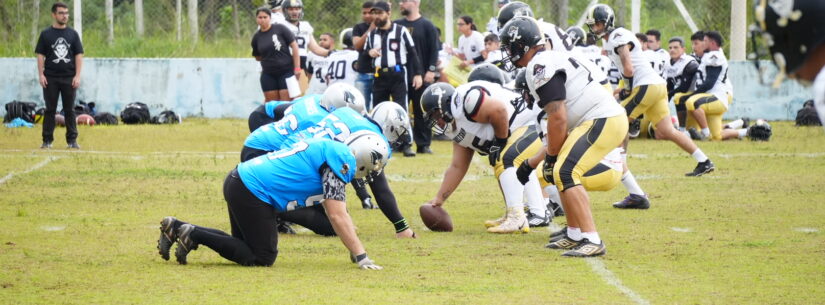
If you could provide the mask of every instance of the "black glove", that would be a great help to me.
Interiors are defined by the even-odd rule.
[[[495,141],[489,146],[489,150],[488,159],[491,166],[495,166],[496,163],[500,156],[501,152],[505,147],[507,142],[507,138],[498,138],[496,137]]]
[[[530,175],[531,175],[534,170],[529,164],[529,160],[524,160],[520,166],[518,168],[516,173],[518,179],[523,185],[527,183],[529,180]]]
[[[620,100],[618,101],[623,101],[629,97],[630,97],[631,93],[631,91],[626,89],[622,89],[619,93],[618,99]]]
[[[546,181],[551,184],[555,184],[554,181],[553,176],[554,166],[557,160],[557,156],[553,156],[547,155],[546,154],[545,161],[542,171],[545,181]]]

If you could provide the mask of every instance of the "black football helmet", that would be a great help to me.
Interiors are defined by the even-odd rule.
[[[779,1],[757,0],[754,12],[756,24],[752,25],[750,34],[754,49],[756,53],[749,56],[761,72],[758,61],[759,57],[770,54],[779,71],[773,86],[778,86],[786,74],[794,73],[809,58],[809,52],[825,42],[825,1],[819,0],[789,0]],[[760,44],[757,40],[762,40]]]
[[[284,1],[285,0],[269,0],[268,3],[268,4],[272,10],[273,9],[280,8]]]
[[[454,117],[451,112],[451,108],[450,104],[455,92],[455,88],[450,84],[442,82],[439,82],[428,86],[422,94],[420,101],[424,118],[427,122],[428,126],[437,134],[444,134],[444,129],[437,125],[438,119],[442,118],[445,122],[450,123],[453,121]]]
[[[568,36],[573,44],[573,45],[578,46],[586,46],[586,34],[584,30],[580,27],[578,26],[573,26],[569,28],[568,28],[567,32]]]
[[[303,5],[301,0],[284,0],[283,4],[282,5],[283,13],[285,17],[286,20],[290,22],[297,22],[303,19],[304,15],[303,9]],[[301,12],[297,18],[297,19],[292,17],[289,13],[289,8],[301,8]]]
[[[614,22],[615,16],[613,10],[608,5],[602,4],[597,4],[592,7],[588,12],[585,22],[589,28],[589,31],[594,34],[597,38],[601,38],[607,33],[614,29]],[[605,25],[605,29],[600,33],[594,32],[593,27],[597,22],[603,22]]]
[[[533,98],[530,94],[529,89],[526,78],[526,69],[520,69],[517,73],[514,82],[514,91],[520,94],[521,98],[527,103],[528,108],[532,109],[534,102]]]
[[[517,61],[519,61],[530,48],[544,43],[543,35],[537,22],[532,17],[515,17],[504,25],[500,30],[500,34],[501,49],[507,59],[515,66]]]
[[[520,16],[535,17],[529,5],[523,2],[518,1],[514,1],[507,4],[501,8],[497,17],[498,23],[498,29],[502,29],[506,23],[510,21],[512,18]]]
[[[478,65],[469,73],[468,78],[468,82],[476,81],[477,80],[481,80],[503,85],[507,82],[507,80],[503,72],[498,67],[493,64],[489,63],[483,63]]]
[[[339,39],[345,47],[347,49],[354,49],[353,42],[352,28],[347,28],[342,31],[339,35]]]

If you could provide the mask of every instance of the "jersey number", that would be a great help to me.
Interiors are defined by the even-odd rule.
[[[306,46],[306,41],[304,37],[296,37],[295,40],[297,45],[299,49],[304,49]]]
[[[274,124],[274,127],[277,132],[282,135],[289,135],[290,133],[298,128],[298,124],[297,117],[293,114],[291,114],[292,106],[286,110],[283,118]]]
[[[346,75],[347,66],[345,60],[341,60],[330,64],[327,73],[332,79],[340,80],[345,79]]]
[[[588,84],[593,81],[592,74],[591,76],[591,71],[585,66],[579,63],[578,61],[571,57],[568,57],[568,59],[571,64],[574,68],[579,69],[580,67],[584,69],[588,74]]]
[[[284,149],[277,151],[269,153],[266,156],[271,160],[278,159],[294,155],[298,153],[307,149],[309,145],[305,142],[297,142],[289,149]]]
[[[559,27],[555,27],[555,29],[558,35],[561,39],[563,45],[567,51],[569,51],[573,49],[573,45],[571,45],[567,34],[560,29]],[[557,46],[553,46],[554,48]]]
[[[339,118],[333,115],[328,115],[327,118],[332,122],[332,126],[327,126],[327,121],[326,119],[315,126],[306,129],[311,133],[312,133],[314,138],[319,138],[327,136],[332,139],[344,142],[349,136],[351,132],[348,126],[339,120]]]

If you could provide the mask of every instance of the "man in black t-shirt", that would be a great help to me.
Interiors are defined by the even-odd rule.
[[[44,99],[46,103],[46,109],[44,114],[42,135],[43,141],[41,148],[47,149],[52,147],[58,97],[62,97],[63,110],[65,115],[66,139],[69,149],[79,149],[77,142],[78,132],[76,126],[76,120],[74,110],[74,102],[76,90],[80,84],[80,79],[83,62],[83,47],[78,33],[67,26],[69,15],[68,6],[61,2],[56,2],[51,9],[54,21],[52,25],[41,32],[35,50],[37,55],[39,82],[43,90]]]
[[[431,21],[423,17],[420,13],[420,0],[400,0],[401,13],[405,18],[398,19],[393,22],[405,27],[412,36],[421,66],[425,69],[424,82],[422,86],[416,89],[410,83],[408,89],[409,97],[412,101],[414,122],[413,123],[413,137],[417,147],[417,153],[432,153],[430,147],[432,134],[421,107],[420,100],[424,90],[435,81],[434,77],[437,70],[438,54],[440,47],[437,30]],[[412,80],[412,74],[407,78]],[[411,56],[407,60],[413,60]]]

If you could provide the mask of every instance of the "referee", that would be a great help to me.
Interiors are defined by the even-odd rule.
[[[408,93],[407,88],[408,81],[407,76],[407,70],[411,68],[413,77],[412,86],[417,89],[422,86],[422,68],[411,36],[405,27],[396,24],[390,21],[390,8],[387,2],[382,1],[374,3],[371,11],[376,28],[367,37],[365,48],[372,59],[375,69],[372,99],[375,105],[381,102],[390,100],[390,98],[407,110]]]

